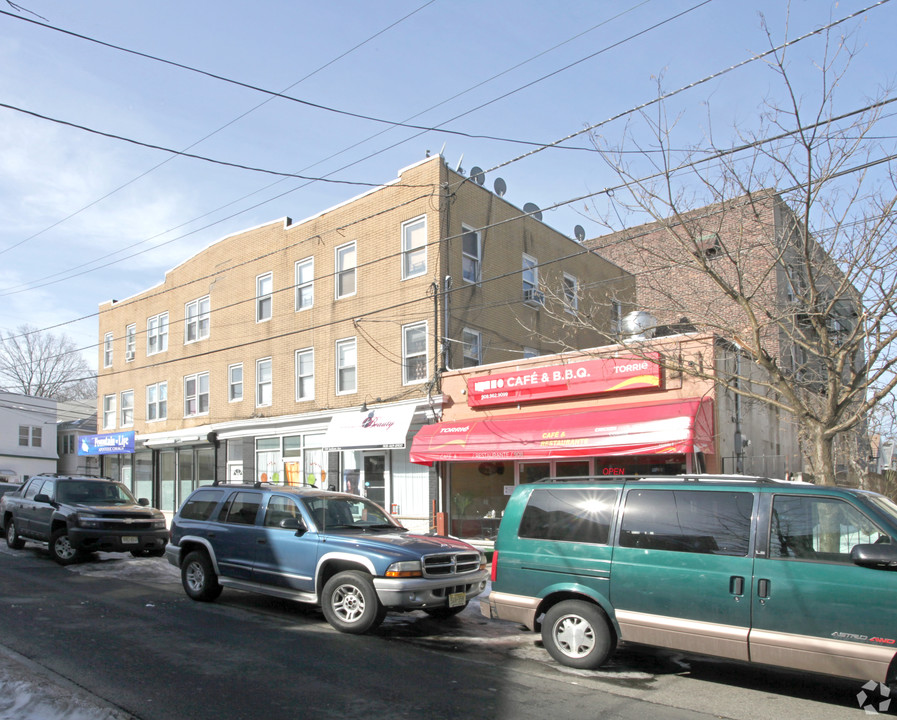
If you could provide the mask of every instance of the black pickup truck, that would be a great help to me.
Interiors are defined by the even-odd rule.
[[[124,484],[105,478],[49,474],[32,477],[16,490],[0,497],[0,516],[7,544],[11,549],[21,549],[26,539],[47,543],[51,555],[56,562],[67,565],[94,551],[130,552],[136,556],[146,555],[163,556],[169,535],[164,516],[160,511],[149,507],[146,499],[136,500]]]

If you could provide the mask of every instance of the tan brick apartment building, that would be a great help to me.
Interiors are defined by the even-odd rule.
[[[401,170],[397,179],[295,224],[289,217],[222,238],[170,271],[160,284],[128,299],[100,304],[99,433],[135,431],[135,454],[104,456],[104,472],[120,478],[166,512],[173,512],[193,486],[214,480],[309,482],[364,492],[418,530],[429,526],[434,505],[443,501],[436,471],[409,462],[408,447],[417,429],[442,415],[441,371],[598,344],[598,335],[557,319],[567,313],[589,313],[605,331],[634,304],[634,281],[630,275],[471,180],[452,172],[438,155]]]

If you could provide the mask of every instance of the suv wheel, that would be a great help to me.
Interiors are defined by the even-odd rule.
[[[56,562],[62,565],[68,565],[76,562],[79,558],[79,554],[75,547],[71,544],[66,528],[60,528],[52,532],[49,543],[49,550],[52,557]]]
[[[377,595],[370,576],[365,573],[356,571],[344,571],[333,576],[325,583],[322,600],[322,608],[326,619],[336,629],[344,633],[362,634],[378,626],[384,619],[386,611],[381,604]]]
[[[576,600],[569,600],[557,604],[546,613],[542,623],[542,637],[545,648],[556,661],[567,666],[582,669],[594,669],[599,667],[605,662],[612,651],[615,643],[607,618],[597,606],[589,602]]]
[[[201,551],[194,551],[187,555],[181,567],[182,584],[186,593],[191,599],[199,601],[211,601],[220,596],[223,588],[219,583],[211,562],[207,554]]]
[[[22,549],[26,542],[18,535],[15,526],[14,520],[10,517],[6,525],[6,542],[9,548],[14,549]]]

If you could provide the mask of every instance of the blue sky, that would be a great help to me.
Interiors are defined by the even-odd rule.
[[[263,169],[361,183],[388,183],[399,169],[442,149],[451,166],[501,168],[486,174],[489,188],[500,175],[509,187],[505,198],[520,208],[529,201],[546,208],[617,183],[584,134],[566,144],[587,150],[551,149],[517,159],[533,148],[518,143],[391,126],[290,101],[33,24],[29,20],[323,106],[376,118],[499,138],[550,143],[653,99],[658,91],[683,87],[768,49],[761,12],[775,41],[803,34],[875,2],[793,0],[789,7],[780,0],[648,0],[539,2],[500,0],[363,0],[310,3],[157,0],[153,2],[17,0],[30,14],[0,2],[0,103],[20,109],[0,108],[0,329],[11,330],[24,323],[68,334],[96,366],[96,312],[100,301],[127,297],[161,282],[164,272],[220,237],[288,215],[297,221],[365,191],[363,185],[300,181],[171,155],[25,114],[22,110],[146,143]],[[681,146],[701,144],[711,122],[717,143],[755,126],[763,99],[782,96],[775,74],[762,62],[756,62],[677,95],[668,105],[676,124],[675,142]],[[860,50],[838,95],[836,110],[856,109],[895,81],[896,0],[839,26]],[[797,44],[788,52],[799,91],[810,103],[817,91],[823,40],[816,38]],[[578,223],[590,238],[604,233],[593,208],[581,201],[544,212],[542,220],[570,236]],[[623,140],[627,121],[638,136],[638,117],[628,116],[600,127],[602,136],[613,145]]]

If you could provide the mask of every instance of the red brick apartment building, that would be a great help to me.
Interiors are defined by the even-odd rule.
[[[449,169],[439,155],[400,170],[398,178],[298,223],[286,218],[224,237],[166,273],[161,283],[130,298],[100,304],[99,433],[135,432],[134,453],[104,456],[104,472],[123,481],[166,512],[173,513],[193,487],[215,480],[309,483],[362,492],[392,511],[414,530],[429,528],[434,508],[441,511],[445,492],[436,470],[410,462],[409,449],[415,432],[442,415],[441,374],[447,370],[595,345],[634,304],[634,279],[626,272],[475,182]],[[589,313],[600,333],[564,320],[577,313]]]

